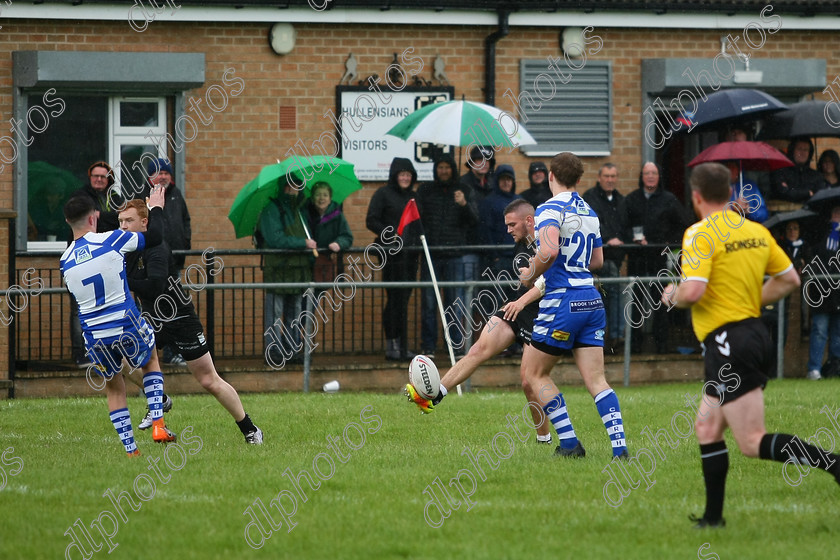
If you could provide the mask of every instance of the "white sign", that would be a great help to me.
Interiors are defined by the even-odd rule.
[[[363,181],[387,181],[391,163],[394,157],[403,157],[411,160],[415,167],[420,181],[431,181],[433,173],[433,155],[441,150],[448,154],[452,148],[448,146],[444,147],[423,143],[406,142],[394,136],[386,135],[388,131],[413,112],[427,105],[452,100],[451,88],[432,89],[406,88],[400,93],[384,89],[380,92],[373,92],[366,88],[354,88],[339,88],[339,98],[342,127],[341,148],[341,158],[354,164],[357,178]]]

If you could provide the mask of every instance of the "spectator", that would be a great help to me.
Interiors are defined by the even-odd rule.
[[[515,173],[512,166],[505,164],[498,167],[495,174],[496,191],[480,202],[478,206],[479,222],[479,229],[482,235],[481,243],[487,245],[511,245],[511,239],[505,224],[504,210],[512,201],[521,197],[516,192]],[[488,260],[488,265],[493,273],[494,277],[503,270],[510,272],[514,255],[513,250],[493,253]],[[507,295],[512,295],[512,289]]]
[[[89,182],[74,192],[70,198],[81,196],[86,197],[93,201],[94,207],[98,211],[97,233],[101,233],[119,229],[118,210],[122,199],[116,189],[110,188],[115,184],[112,168],[104,161],[100,160],[92,164],[88,170]],[[70,300],[70,317],[72,358],[79,369],[86,369],[93,364],[85,353],[82,329],[78,313],[78,306],[74,297]],[[68,240],[72,242],[72,234]]]
[[[826,344],[828,344],[828,360],[840,358],[840,292],[831,289],[819,302],[809,300],[808,303],[812,306],[809,351],[809,358],[807,368],[807,378],[811,380],[821,380],[821,371]],[[826,264],[840,249],[840,206],[834,206],[831,211],[830,221],[815,249],[816,257]]]
[[[583,198],[595,212],[599,219],[601,237],[603,241],[604,264],[596,273],[603,278],[619,278],[625,252],[620,246],[624,244],[626,212],[624,198],[616,189],[618,174],[616,166],[611,163],[605,163],[599,168],[597,185],[583,193]],[[624,322],[622,295],[624,285],[617,283],[608,283],[604,286],[607,321],[608,347],[614,348],[623,344]]]
[[[529,202],[535,208],[547,201],[552,195],[549,187],[548,176],[546,165],[541,161],[530,163],[529,170],[529,181],[530,185],[528,189],[521,193],[522,198]]]
[[[799,138],[791,141],[788,147],[787,154],[795,166],[779,169],[770,175],[771,189],[770,198],[795,202],[802,202],[808,199],[817,191],[823,188],[825,181],[821,174],[809,166],[814,153],[813,143],[808,138]]]
[[[344,270],[341,266],[342,257],[340,252],[349,249],[353,242],[353,237],[346,219],[337,203],[332,202],[332,188],[327,182],[319,181],[312,186],[311,196],[308,206],[308,214],[309,230],[317,244],[322,249],[315,261],[313,272],[314,282],[333,282],[338,274]],[[324,247],[330,252],[323,252]]]
[[[651,161],[643,165],[639,180],[639,188],[628,195],[625,200],[626,221],[627,229],[625,235],[643,247],[630,251],[628,259],[628,275],[632,277],[645,276],[655,276],[662,270],[667,270],[669,262],[664,253],[663,245],[678,248],[685,230],[689,222],[686,212],[676,197],[663,188],[660,167]],[[666,353],[668,349],[668,323],[667,308],[661,305],[653,311],[653,330],[657,353]],[[637,301],[644,301],[648,297],[655,302],[659,301],[660,295],[656,290],[656,282],[648,282],[636,286],[633,297]],[[632,338],[632,352],[639,353],[642,349],[642,330],[638,329]],[[638,306],[632,306],[631,322],[635,324],[641,323],[643,319],[638,313]],[[647,290],[650,296],[644,296],[640,290]],[[647,248],[649,244],[658,246]]]
[[[388,183],[376,191],[371,198],[366,219],[366,227],[377,235],[377,242],[384,245],[388,243],[397,235],[396,231],[406,204],[415,196],[413,188],[418,175],[410,159],[395,157],[391,164]],[[382,314],[382,323],[386,341],[386,360],[412,359],[415,354],[407,350],[407,328],[408,308],[412,288],[385,288],[386,302]],[[414,239],[402,238],[402,249],[394,255],[389,255],[383,264],[382,277],[383,282],[408,282],[417,281],[418,253],[412,249],[418,242]]]
[[[158,158],[148,163],[147,172],[149,178],[144,190],[137,198],[145,200],[149,193],[152,186],[159,186],[165,189],[166,202],[164,210],[165,224],[165,239],[171,251],[191,250],[191,220],[185,199],[173,180],[174,173],[167,159]],[[183,268],[186,256],[182,255],[172,255],[177,274]]]
[[[810,257],[810,247],[800,238],[800,226],[798,221],[792,220],[784,224],[784,233],[778,242],[780,246],[791,260],[796,271],[801,277],[803,268]],[[773,343],[773,348],[777,348],[778,335],[779,303],[774,303],[763,307],[761,311],[761,318],[770,333]],[[791,311],[790,304],[790,295],[784,298],[785,321],[783,328],[783,344],[786,344]],[[808,331],[809,307],[803,297],[800,302],[801,306],[801,319],[800,323],[803,334]],[[773,367],[774,371],[776,367],[775,361]]]
[[[490,147],[473,147],[465,164],[469,170],[460,177],[460,182],[471,190],[473,194],[473,200],[476,204],[494,192],[495,183],[493,174],[496,162],[494,154]]]
[[[182,250],[189,250],[191,246],[191,218],[184,197],[173,181],[173,171],[167,159],[158,158],[149,162],[147,169],[148,180],[144,189],[137,198],[145,200],[154,186],[162,187],[165,193],[166,203],[163,214],[165,226],[164,237],[168,247],[171,251]],[[162,363],[175,366],[186,367],[188,363],[173,345],[167,344],[162,346]],[[170,253],[174,273],[179,276],[185,262],[186,255]]]
[[[837,176],[840,171],[840,157],[834,149],[829,149],[822,152],[818,161],[817,170],[823,177],[825,184],[825,188],[830,188],[840,186],[840,177]]]
[[[464,192],[476,207],[483,200],[495,191],[496,183],[494,173],[496,162],[492,148],[475,146],[471,150],[468,158],[465,164],[469,171],[460,177],[460,182],[465,188]],[[475,280],[480,272],[492,264],[492,255],[488,253],[479,254],[470,252],[462,256],[465,269],[464,276],[465,281]],[[480,229],[477,221],[467,240],[466,245],[477,245],[483,243],[484,236]]]
[[[444,281],[463,281],[470,272],[467,268],[469,255],[464,255],[455,248],[466,245],[479,220],[475,203],[471,196],[471,190],[458,182],[455,161],[446,153],[435,161],[433,181],[420,185],[417,195],[418,207],[430,247],[449,247],[448,251],[436,251],[431,254],[437,279]],[[423,288],[421,334],[423,353],[432,357],[438,336],[437,325],[438,312],[434,288]],[[450,324],[449,335],[454,347],[463,353],[464,309],[469,307],[469,302],[464,301],[465,290],[461,288],[446,288],[444,292],[444,306],[457,324]],[[421,280],[426,281],[431,280],[430,272],[424,260],[421,270]],[[453,304],[460,299],[460,305]]]
[[[730,172],[731,188],[731,199],[746,218],[759,223],[762,223],[768,219],[769,213],[764,199],[758,187],[744,178],[738,161],[728,161],[726,164]]]
[[[301,283],[310,282],[312,277],[311,255],[306,253],[305,249],[313,250],[317,247],[316,241],[306,237],[300,212],[305,202],[304,193],[298,191],[281,176],[280,180],[282,190],[262,211],[259,222],[258,246],[273,249],[294,249],[302,251],[297,254],[267,254],[264,258],[263,276],[265,282],[278,283]],[[273,367],[285,362],[300,363],[302,345],[299,328],[292,328],[292,322],[300,318],[302,310],[302,289],[280,287],[266,290],[264,304],[264,334],[266,363]],[[285,348],[290,343],[292,347],[287,356],[276,348]]]

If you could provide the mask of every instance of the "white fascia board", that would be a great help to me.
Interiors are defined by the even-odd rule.
[[[173,11],[168,5],[165,11],[157,15],[155,21],[190,22],[255,22],[274,23],[279,22],[302,23],[427,25],[431,26],[470,25],[494,28],[498,25],[498,14],[491,12],[449,9],[441,11],[416,9],[406,10],[343,9],[339,8],[322,11],[298,7],[285,9],[257,7],[242,8],[185,6]],[[705,13],[675,13],[603,12],[585,13],[577,11],[550,12],[513,12],[509,18],[510,27],[547,27],[592,26],[597,28],[674,29],[741,29],[750,22],[762,24],[759,12],[752,14],[728,15]],[[129,11],[133,4],[111,5],[98,5],[83,4],[75,6],[62,3],[27,4],[22,0],[2,7],[2,18],[10,20],[19,19],[95,21],[110,21],[127,20]],[[810,30],[840,30],[840,17],[823,15],[814,17],[805,17],[777,14],[775,10],[765,16],[781,15],[783,29]],[[777,19],[766,21],[764,27],[775,26]]]

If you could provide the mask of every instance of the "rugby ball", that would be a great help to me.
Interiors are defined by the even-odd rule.
[[[440,380],[440,376],[437,368],[433,361],[429,357],[422,355],[417,355],[411,361],[409,367],[409,380],[419,395],[427,399],[432,400],[439,394]]]

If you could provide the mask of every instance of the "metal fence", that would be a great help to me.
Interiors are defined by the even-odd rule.
[[[369,281],[355,282],[353,297],[346,300],[337,297],[334,291],[342,283],[268,284],[262,282],[261,254],[290,252],[276,250],[210,250],[185,252],[189,256],[182,277],[205,328],[215,358],[263,358],[263,294],[265,289],[281,286],[313,291],[311,297],[304,298],[305,308],[321,321],[317,336],[313,338],[316,353],[351,355],[384,353],[384,335],[382,329],[381,312],[385,303],[384,287],[429,287],[429,282],[382,283],[380,273],[374,270]],[[18,253],[15,289],[1,292],[15,308],[14,367],[22,369],[47,369],[71,359],[70,328],[70,295],[63,286],[58,267],[58,254],[32,254]],[[473,314],[472,324],[482,324],[486,318],[477,305],[475,296],[485,289],[500,285],[498,281],[474,280],[462,282],[440,282],[441,288],[462,287],[466,290],[465,302]],[[408,346],[420,351],[420,290],[413,289],[407,318]],[[648,321],[639,328],[633,328],[625,321],[624,344],[625,384],[629,384],[632,337],[644,335]],[[618,283],[624,285],[662,282],[660,277],[620,277],[599,279],[602,284]],[[778,370],[780,378],[783,370],[784,350],[783,322],[779,321]],[[685,341],[695,345],[686,314],[682,324],[672,326],[686,334]],[[499,247],[476,246],[457,249],[484,253],[491,251],[498,253]],[[362,255],[366,248],[352,248],[345,255]],[[467,345],[478,336],[475,328],[464,328],[473,334],[467,338]],[[320,308],[316,308],[318,292],[326,289]],[[433,253],[444,254],[453,248],[436,248]],[[445,348],[444,338],[439,335],[438,349]],[[621,303],[624,308],[628,302],[626,297]]]

